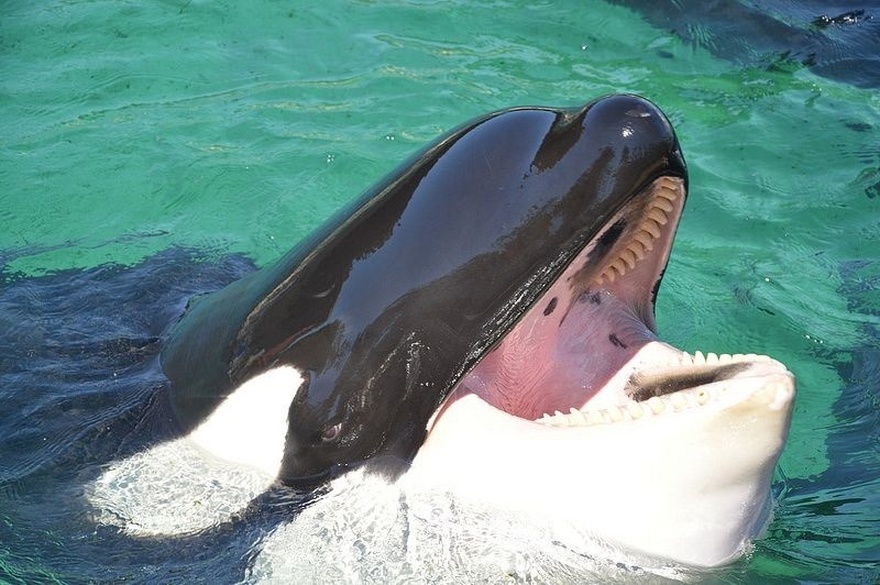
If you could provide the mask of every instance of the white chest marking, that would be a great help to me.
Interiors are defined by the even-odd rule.
[[[301,373],[290,365],[272,369],[249,380],[228,396],[208,418],[189,435],[189,439],[199,447],[217,458],[227,462],[257,469],[273,477],[277,476],[281,465],[288,426],[288,413],[291,403],[303,381]]]

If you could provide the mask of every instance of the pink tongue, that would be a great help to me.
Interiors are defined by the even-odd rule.
[[[515,416],[532,420],[557,410],[567,413],[571,407],[581,408],[643,345],[658,338],[626,304],[605,290],[594,292],[589,291],[572,300],[558,298],[556,302],[539,302],[523,318],[459,383],[452,394],[474,393],[493,406]]]

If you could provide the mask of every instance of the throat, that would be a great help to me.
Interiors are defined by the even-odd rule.
[[[599,392],[643,346],[657,338],[633,309],[609,292],[588,290],[564,305],[557,302],[555,311],[537,310],[531,312],[489,353],[463,378],[454,391],[454,396],[475,394],[492,406],[511,415],[528,420],[540,418],[544,413],[567,412],[572,408],[581,408],[596,397]]]

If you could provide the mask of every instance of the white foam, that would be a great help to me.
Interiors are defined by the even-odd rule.
[[[290,404],[303,380],[297,369],[285,366],[270,370],[248,381],[235,391],[199,426],[189,436],[158,445],[119,461],[112,462],[86,491],[98,522],[120,527],[129,534],[142,536],[179,535],[201,531],[231,519],[274,483],[281,465],[287,428],[287,417]]]
[[[184,437],[155,447],[122,460],[111,463],[98,479],[86,488],[86,495],[95,512],[95,518],[98,523],[115,526],[134,536],[182,535],[198,532],[228,521],[255,497],[267,489],[275,479],[254,469],[230,465],[209,457]]]
[[[468,501],[446,491],[416,489],[406,482],[394,484],[359,470],[333,481],[331,492],[263,539],[247,582],[268,583],[498,583],[525,582],[582,583],[657,582],[658,575],[677,580],[687,578],[688,571],[679,565],[654,561],[622,550],[583,531],[573,530],[570,524],[549,521],[539,515],[506,510]]]

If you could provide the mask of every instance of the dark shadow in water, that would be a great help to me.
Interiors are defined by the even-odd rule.
[[[805,66],[818,75],[863,88],[880,88],[880,6],[876,1],[792,0],[768,0],[752,2],[729,0],[610,0],[639,12],[654,26],[672,32],[686,43],[704,48],[717,57],[742,65],[789,72]]]
[[[171,420],[165,379],[157,363],[162,339],[192,296],[217,289],[255,269],[251,260],[239,255],[220,255],[177,248],[154,255],[135,266],[106,265],[86,270],[69,270],[38,277],[25,277],[0,269],[0,464],[0,581],[13,583],[60,582],[150,582],[224,583],[238,581],[244,576],[254,542],[282,518],[286,494],[267,494],[239,521],[187,538],[139,539],[124,536],[115,528],[95,525],[83,496],[83,484],[99,475],[101,466],[174,436],[178,432]]]

